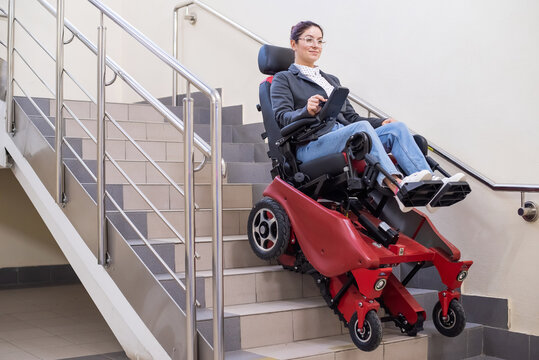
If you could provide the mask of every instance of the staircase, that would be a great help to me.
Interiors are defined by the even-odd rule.
[[[384,338],[380,347],[372,353],[363,353],[353,345],[346,329],[320,296],[318,288],[310,276],[283,270],[281,266],[260,260],[251,251],[246,235],[247,219],[251,206],[260,198],[263,187],[271,180],[265,145],[260,138],[261,124],[242,125],[241,106],[223,107],[223,154],[228,166],[228,172],[223,189],[225,343],[226,359],[260,359],[264,358],[287,359],[424,359],[465,358],[482,354],[482,327],[471,323],[462,335],[455,339],[444,338],[436,332],[431,322],[426,322],[425,331],[416,337],[403,336],[392,324],[385,324]],[[107,110],[163,169],[180,185],[183,180],[182,136],[147,104],[107,104]],[[108,124],[106,149],[165,216],[179,231],[183,231],[183,197],[155,171],[152,167],[115,128]],[[117,170],[109,165],[106,170],[107,189],[143,235],[147,238],[171,269],[184,269],[184,246],[160,220]],[[209,172],[209,166],[195,174],[195,201],[199,207],[196,213],[196,249],[200,256],[197,262],[197,298],[201,305],[197,312],[199,332],[211,343],[212,339],[212,308],[211,234]],[[185,295],[129,225],[109,203],[106,215],[140,260],[180,308],[185,307]],[[94,173],[96,165],[95,144],[73,119],[66,118],[66,134],[72,147]],[[54,148],[54,136],[50,127],[26,98],[16,98],[15,114],[18,126],[23,126],[25,119]],[[87,193],[83,196],[95,198],[95,182],[71,152],[66,149],[64,161],[69,171]],[[95,109],[89,102],[67,101],[66,103],[94,135],[96,130]],[[196,132],[204,138],[209,136],[208,105],[203,103],[196,108]],[[425,308],[429,317],[437,297],[436,291],[412,289],[412,293]],[[35,99],[42,112],[52,118],[55,100]],[[170,106],[173,112],[181,115],[182,108]],[[457,357],[453,354],[454,348],[462,349]],[[194,159],[199,162],[203,156],[198,152]],[[180,280],[186,275],[181,272],[176,272]]]

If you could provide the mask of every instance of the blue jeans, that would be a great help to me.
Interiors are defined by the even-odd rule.
[[[386,153],[391,152],[399,165],[407,175],[423,170],[432,171],[405,124],[401,122],[395,122],[384,125],[374,129],[368,121],[360,121],[345,126],[339,123],[336,124],[331,131],[317,139],[297,148],[296,156],[299,161],[306,162],[327,155],[342,152],[349,137],[358,132],[366,132],[370,137],[372,141],[372,148],[370,152],[380,163],[383,169],[387,171],[389,174],[402,176]],[[377,179],[380,185],[385,177],[381,172]]]

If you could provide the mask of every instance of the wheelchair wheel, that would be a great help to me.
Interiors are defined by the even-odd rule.
[[[248,220],[248,237],[251,248],[258,257],[264,260],[272,260],[278,258],[285,251],[288,246],[290,235],[290,224],[288,216],[285,211],[278,202],[270,198],[264,198],[256,203],[249,215]]]
[[[466,318],[463,306],[454,298],[449,305],[448,313],[446,318],[443,317],[442,312],[442,308],[440,302],[437,302],[433,310],[433,321],[436,328],[442,335],[449,337],[454,337],[460,334],[463,330],[466,324]]]
[[[374,351],[379,345],[382,338],[382,324],[375,311],[372,310],[367,313],[362,327],[358,327],[358,318],[357,311],[353,314],[349,322],[348,327],[351,338],[355,345],[362,351]]]

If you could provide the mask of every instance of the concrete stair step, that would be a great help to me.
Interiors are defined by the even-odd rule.
[[[427,359],[427,337],[423,335],[419,335],[416,337],[403,336],[399,333],[395,331],[385,331],[383,337],[382,342],[378,348],[372,352],[364,352],[358,349],[352,342],[348,333],[341,335],[323,337],[274,345],[255,347],[239,351],[227,352],[225,356],[226,360],[263,359],[272,359],[287,360],[291,359],[320,360],[346,360],[350,359],[383,360],[408,360]]]
[[[227,162],[228,172],[227,181],[231,183],[262,183],[269,184],[272,180],[270,170],[271,172],[272,166],[270,162]]]
[[[265,266],[224,269],[224,286],[226,290],[224,300],[225,306],[283,300],[319,296],[319,290],[311,276],[301,274],[285,270],[279,265],[269,265]],[[204,270],[202,271],[197,271],[197,277],[203,279],[204,283],[204,302],[206,307],[212,307],[212,270]],[[185,274],[181,271],[177,276],[184,278]]]
[[[184,198],[171,184],[137,184],[141,190],[158,209],[169,210],[177,210],[184,209]],[[252,186],[249,184],[228,184],[223,184],[222,192],[223,200],[223,207],[228,208],[247,208],[252,206]],[[150,206],[142,199],[131,185],[126,184],[121,186],[123,187],[123,208],[126,210],[149,210]],[[211,184],[195,184],[195,202],[202,208],[211,208],[212,204],[212,189]],[[178,185],[183,189],[183,184]]]
[[[483,332],[484,326],[476,323],[467,323],[465,328],[459,336],[451,338],[443,336],[437,331],[431,318],[432,309],[431,312],[427,312],[427,319],[430,319],[424,323],[424,332],[429,338],[428,346],[429,356],[429,360],[440,360],[463,359],[482,355],[483,351]]]
[[[348,331],[321,297],[306,298],[239,305],[225,306],[225,317],[232,326],[234,320],[239,322],[239,329],[229,328],[225,332],[225,348],[228,339],[229,350],[234,345],[248,352],[265,356],[268,358],[285,359],[302,358],[301,354],[289,355],[277,355],[276,351],[285,351],[303,341],[317,339],[313,342],[318,343],[322,338],[337,337],[346,342],[339,345],[346,348],[332,346],[333,352],[345,350],[354,351],[354,357],[361,353],[353,345],[348,335]],[[428,337],[423,334],[413,337],[403,336],[397,329],[384,329],[384,342],[374,353],[379,350],[381,354],[393,354],[387,359],[427,359]],[[212,309],[201,309],[197,314],[200,324],[210,320],[212,315]],[[235,340],[234,334],[239,332],[240,344],[229,344]],[[385,349],[385,344],[404,343],[400,346],[395,346],[391,349]],[[398,357],[398,353],[403,353],[403,357]],[[303,357],[315,355],[311,354]],[[367,356],[371,353],[362,356]]]
[[[251,124],[244,124],[240,126],[235,126],[233,129],[233,142],[250,143],[263,143],[264,141],[260,135],[265,132],[265,129],[263,123],[253,123]]]
[[[154,122],[162,122],[165,118],[150,105],[146,103],[137,103],[131,104],[106,102],[106,111],[116,120],[128,120]],[[89,101],[65,100],[65,105],[79,118],[85,118],[87,119],[96,118],[97,109],[96,105]],[[210,119],[209,106],[208,100],[193,94],[195,122],[204,123],[209,123]],[[223,125],[242,124],[242,105],[233,105],[231,106],[222,106]],[[46,115],[54,115],[55,107],[55,99],[44,99],[43,106],[39,105],[44,111]],[[178,102],[179,106],[174,107],[170,105],[166,105],[171,111],[181,118],[183,111],[182,102]],[[71,117],[68,111],[66,111],[64,117]],[[46,104],[47,100],[51,103]]]
[[[293,299],[267,302],[225,306],[225,350],[233,350],[244,349],[262,346],[274,345],[303,340],[328,336],[342,335],[344,330],[339,320],[327,306],[321,297]],[[199,321],[199,327],[205,336],[212,336],[205,331],[206,324],[211,325],[212,308],[201,308],[196,314]]]
[[[183,162],[184,158],[184,143],[165,140],[152,140],[148,141],[140,140],[136,142],[146,153],[153,161],[179,161]],[[105,145],[106,151],[116,160],[139,160],[146,161],[146,157],[128,140],[114,140],[108,139]],[[97,157],[97,147],[93,140],[82,138],[82,150],[79,154],[84,160],[95,160]],[[203,160],[203,155],[199,150],[195,148],[194,153],[195,162],[199,162]]]
[[[224,243],[223,250],[224,269],[254,267],[271,265],[268,261],[264,261],[255,256],[251,250],[245,235],[227,235],[222,238]],[[185,268],[185,245],[176,238],[165,238],[163,239],[150,239],[149,241],[157,252],[166,262],[169,267],[179,272],[183,272]],[[135,251],[152,272],[161,276],[161,280],[166,281],[171,279],[162,266],[142,241],[138,239],[128,240],[128,241]],[[212,269],[212,243],[210,237],[196,237],[196,250],[200,257],[196,262],[196,267],[197,271],[207,271]]]
[[[175,235],[154,211],[140,210],[138,211],[125,211],[127,215],[145,216],[145,223],[138,224],[142,233],[149,239],[154,239],[171,238]],[[223,235],[230,235],[241,234],[247,227],[247,219],[250,209],[234,208],[236,209],[223,209]],[[212,209],[200,209],[195,212],[195,231],[198,236],[210,236],[212,231]],[[180,234],[184,233],[184,210],[162,210],[161,213],[168,221]],[[122,234],[129,239],[137,239],[138,236],[134,237],[128,234]]]
[[[169,183],[157,170],[150,162],[139,160],[117,160],[118,164],[136,184],[142,184],[146,183],[151,184],[160,183],[167,184]],[[184,172],[183,163],[178,161],[156,161],[163,171],[176,183],[183,183],[184,179]],[[92,183],[93,180],[84,167],[75,159],[66,159],[64,161],[70,168],[78,180],[82,183]],[[107,162],[105,169],[107,183],[112,184],[116,184],[127,183],[127,181],[111,162]],[[211,166],[209,163],[200,171],[194,174],[195,183],[209,183],[211,180]],[[92,172],[96,175],[97,165],[95,160],[85,160],[85,163]],[[225,177],[222,182],[227,182]]]

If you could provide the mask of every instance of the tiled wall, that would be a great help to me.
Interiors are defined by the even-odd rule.
[[[0,289],[23,287],[44,286],[81,283],[70,265],[54,265],[52,266],[18,267],[4,268],[0,269]]]

